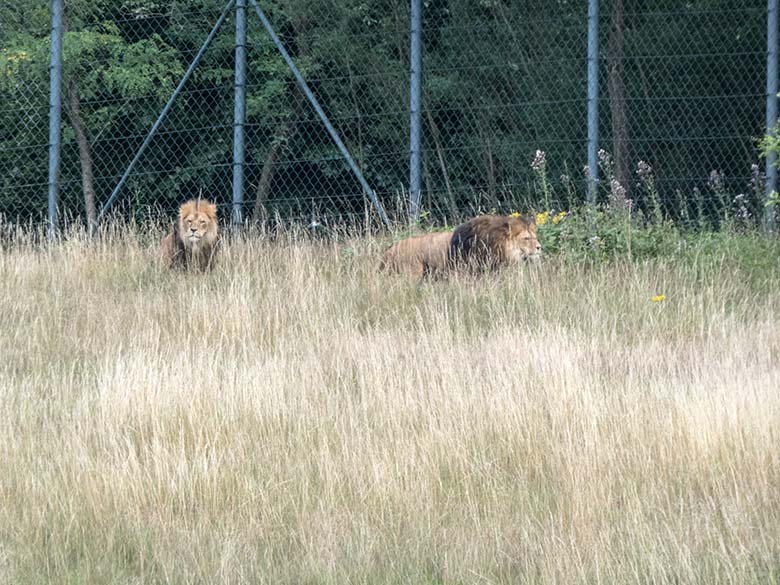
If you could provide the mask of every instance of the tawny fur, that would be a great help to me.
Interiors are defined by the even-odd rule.
[[[219,243],[219,237],[216,205],[206,200],[189,200],[181,205],[177,221],[172,233],[165,236],[161,244],[161,253],[165,266],[170,269],[187,269],[204,272],[209,270],[213,267]]]
[[[485,215],[476,217],[456,228],[453,233],[448,252],[448,261],[450,266],[463,268],[494,269],[510,264],[516,264],[526,260],[535,260],[541,256],[541,247],[537,238],[535,222],[531,219],[520,216]]]
[[[430,233],[401,240],[386,250],[380,263],[380,270],[399,273],[405,273],[420,279],[427,276],[434,276],[446,269],[448,253],[452,231]]]

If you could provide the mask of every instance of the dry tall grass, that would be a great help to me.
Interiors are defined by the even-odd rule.
[[[208,276],[171,276],[153,263],[152,251],[136,235],[115,233],[98,245],[75,238],[48,250],[21,243],[0,253],[0,583],[30,583],[765,583],[780,580],[780,331],[776,299],[760,292],[780,288],[778,273],[752,278],[731,272],[718,258],[682,265],[665,262],[580,267],[554,260],[480,281],[415,283],[375,273],[380,243],[356,237],[343,244],[249,240],[228,245],[217,270]]]

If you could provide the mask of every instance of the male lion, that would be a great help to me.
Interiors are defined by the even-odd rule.
[[[216,205],[206,200],[199,199],[186,201],[180,208],[178,220],[172,233],[166,235],[161,244],[163,260],[167,268],[171,269],[178,268],[193,269],[201,271],[208,271],[213,265],[219,241]]]
[[[535,221],[521,216],[507,216],[485,215],[476,217],[456,228],[453,233],[448,252],[450,265],[456,267],[495,269],[508,264],[516,264],[526,260],[537,260],[541,255],[541,246],[537,238]]]
[[[435,232],[413,237],[407,238],[398,242],[386,250],[380,263],[379,269],[399,273],[406,273],[420,279],[427,276],[434,276],[446,268],[452,231]]]

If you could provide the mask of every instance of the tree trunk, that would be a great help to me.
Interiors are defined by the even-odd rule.
[[[624,58],[624,33],[625,29],[623,0],[613,0],[612,5],[608,53],[608,85],[612,131],[612,145],[614,164],[614,178],[628,191],[630,187],[629,123],[626,100]],[[623,206],[624,201],[612,201],[613,205]]]
[[[349,78],[350,93],[355,113],[357,132],[357,145],[356,162],[358,162],[360,167],[363,167],[363,157],[364,153],[363,142],[363,135],[362,131],[363,125],[360,106],[360,101],[357,96],[354,84],[354,79],[350,60],[348,58],[346,66]]]
[[[302,116],[304,101],[304,95],[296,86],[289,91],[292,91],[293,109],[291,118],[277,129],[275,138],[266,154],[257,188],[253,214],[254,221],[258,222],[265,218],[266,211],[265,206],[269,196],[272,181],[277,168],[276,164],[286,146],[292,139],[298,131],[298,119]]]
[[[483,153],[486,175],[487,173],[487,187],[492,206],[498,206],[497,194],[497,184],[494,159],[492,149],[490,124],[484,115],[480,115],[477,126],[480,138],[480,142],[483,147]]]
[[[263,165],[260,179],[257,186],[253,215],[254,221],[259,221],[266,216],[265,205],[269,197],[271,183],[276,169],[276,163],[286,142],[285,138],[273,142],[266,155]]]
[[[80,102],[78,84],[73,78],[69,83],[68,96],[69,105],[68,114],[75,136],[79,151],[82,185],[89,234],[92,235],[97,225],[97,212],[94,185],[94,178],[91,149],[86,134],[80,111]]]
[[[440,137],[440,133],[437,125],[426,102],[424,100],[423,105],[427,121],[431,131],[431,137],[433,140],[439,165],[447,192],[447,201],[451,217],[457,217],[458,211],[457,205],[453,194],[452,185],[450,180],[443,149]]]

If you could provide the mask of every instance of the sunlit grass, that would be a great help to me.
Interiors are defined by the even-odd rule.
[[[780,270],[752,256],[707,249],[674,259],[580,265],[558,258],[486,278],[417,283],[375,271],[383,242],[358,236],[319,242],[289,236],[228,242],[216,271],[208,275],[170,275],[156,264],[149,238],[115,229],[98,243],[74,236],[51,248],[20,240],[0,254],[0,583],[636,583],[766,583],[780,580],[780,323],[774,291],[780,290]]]

